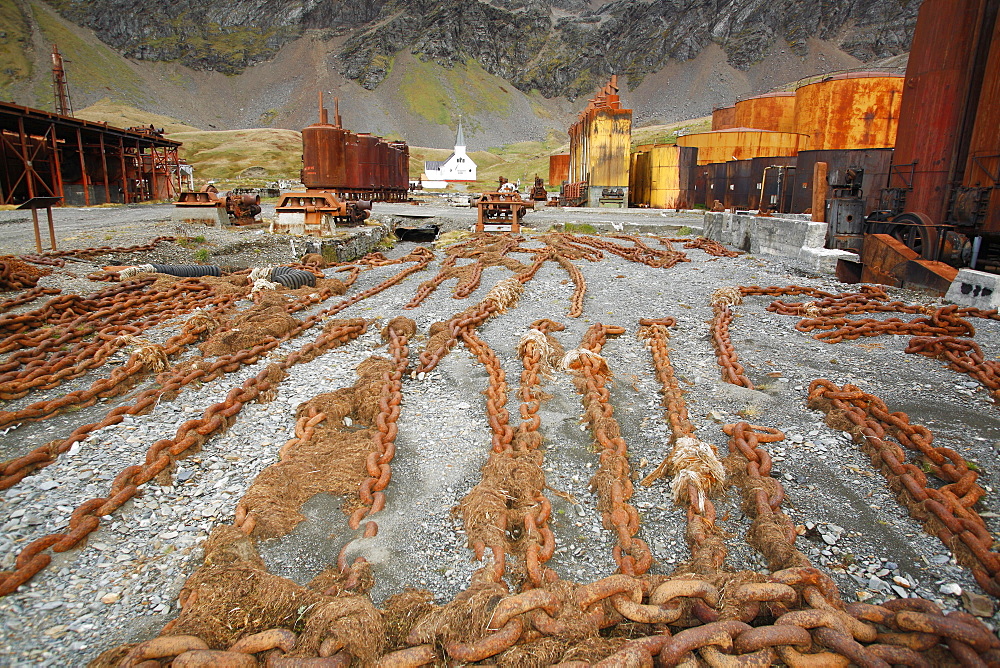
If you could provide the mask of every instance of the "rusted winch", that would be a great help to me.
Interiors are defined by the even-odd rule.
[[[478,211],[476,232],[507,232],[518,233],[520,229],[520,221],[527,209],[534,209],[534,201],[526,201],[516,192],[485,192],[475,201]]]
[[[188,222],[201,222],[209,225],[220,224],[247,225],[257,223],[256,217],[261,211],[259,195],[233,192],[220,193],[213,184],[208,184],[199,191],[181,191],[175,204],[178,210],[178,216]]]

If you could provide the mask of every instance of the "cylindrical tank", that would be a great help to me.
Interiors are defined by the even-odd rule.
[[[862,198],[865,202],[865,210],[867,214],[879,209],[881,190],[887,182],[894,151],[889,148],[879,149],[808,151],[801,151],[797,157],[795,180],[795,186],[792,190],[791,211],[799,214],[812,207],[814,186],[812,179],[815,162],[827,162],[828,175],[844,174],[850,167],[864,170]],[[828,184],[822,184],[825,189]]]
[[[712,121],[711,130],[716,131],[730,129],[738,126],[735,120],[735,106],[730,106],[713,110],[712,115]]]
[[[746,128],[735,128],[727,130],[684,135],[677,138],[678,146],[694,147],[698,149],[698,164],[721,163],[734,159],[739,160],[770,156],[792,156],[807,148],[808,139],[805,135],[794,133],[765,131]]]
[[[651,208],[668,208],[672,209],[691,208],[694,204],[694,195],[691,185],[691,170],[696,164],[697,150],[689,147],[681,147],[674,145],[657,145],[650,148],[648,164],[649,175],[648,180],[648,203]]]
[[[735,123],[732,127],[742,127],[753,128],[778,132],[797,132],[795,118],[796,94],[792,92],[773,92],[738,101],[735,105]]]
[[[366,191],[370,190],[374,187],[377,176],[377,150],[378,138],[374,137],[368,133],[358,133],[360,166],[361,189]]]
[[[832,76],[797,88],[795,96],[795,127],[797,132],[810,136],[808,150],[842,150],[891,147],[895,145],[904,79],[884,72],[854,72]]]
[[[353,133],[349,133],[345,138],[346,185],[346,188],[350,190],[360,190],[362,187],[361,142],[359,136]]]
[[[346,131],[327,123],[317,123],[302,129],[303,155],[303,164],[301,179],[306,188],[317,189],[332,189],[343,187],[346,182],[345,143]]]
[[[905,212],[925,215],[933,224],[945,221],[949,199],[949,185],[956,167],[956,157],[961,149],[963,122],[972,81],[977,46],[988,0],[925,0],[920,8],[906,71],[906,84],[900,111],[899,131],[896,142],[893,173],[889,186],[906,190]]]
[[[548,185],[553,186],[558,186],[568,180],[569,172],[570,154],[556,154],[549,157],[549,166]]]
[[[376,172],[374,185],[377,190],[383,190],[387,188],[389,184],[389,147],[386,142],[379,140],[376,144]]]

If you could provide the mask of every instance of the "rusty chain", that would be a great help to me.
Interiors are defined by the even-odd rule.
[[[732,307],[742,302],[742,296],[738,288],[720,288],[714,293],[711,299],[711,305],[713,309],[713,317],[710,324],[712,339],[718,363],[722,370],[722,378],[725,382],[754,390],[753,384],[746,375],[744,369],[732,344],[728,329],[734,317]]]
[[[809,407],[827,412],[827,423],[835,428],[849,432],[888,481],[891,488],[913,517],[923,522],[928,533],[935,535],[952,551],[958,561],[971,570],[977,582],[993,596],[1000,596],[1000,554],[992,550],[994,541],[983,519],[973,507],[986,493],[977,482],[978,475],[959,454],[950,448],[931,446],[933,435],[925,426],[911,424],[906,413],[889,411],[884,402],[852,385],[839,386],[820,378],[809,386]],[[932,475],[945,484],[939,487],[930,485],[927,476],[920,466],[908,462],[903,447],[918,454],[918,461]],[[899,444],[888,441],[893,437]]]

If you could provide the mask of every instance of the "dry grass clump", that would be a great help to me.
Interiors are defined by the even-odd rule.
[[[272,338],[280,338],[294,329],[301,323],[278,306],[263,306],[258,305],[232,319],[223,330],[214,333],[198,347],[204,355],[213,356],[228,354],[251,348]]]
[[[391,651],[407,647],[406,639],[413,627],[419,619],[436,608],[433,602],[433,594],[426,590],[408,588],[403,591],[388,598],[383,604],[383,620],[387,641],[387,650]]]
[[[347,288],[344,282],[336,278],[317,278],[315,288],[313,289],[318,290],[328,289],[332,294],[338,296],[343,295],[347,292]]]
[[[450,602],[429,612],[418,620],[412,627],[407,640],[411,644],[434,643],[443,643],[451,641],[466,642],[477,640],[490,633],[487,629],[495,606],[509,593],[505,584],[493,582],[484,577],[475,579],[468,589],[460,593]]]

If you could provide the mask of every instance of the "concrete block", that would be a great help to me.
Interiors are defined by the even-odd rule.
[[[842,259],[853,262],[857,262],[861,259],[857,254],[838,249],[816,248],[802,248],[798,257],[799,263],[802,268],[820,274],[835,274],[838,261]]]
[[[1000,308],[1000,276],[967,268],[961,268],[946,294],[946,299],[957,304],[974,307],[986,310]]]
[[[172,212],[171,219],[175,222],[197,225],[204,225],[212,227],[229,227],[231,223],[229,216],[224,207],[213,206],[209,207],[175,207]]]

